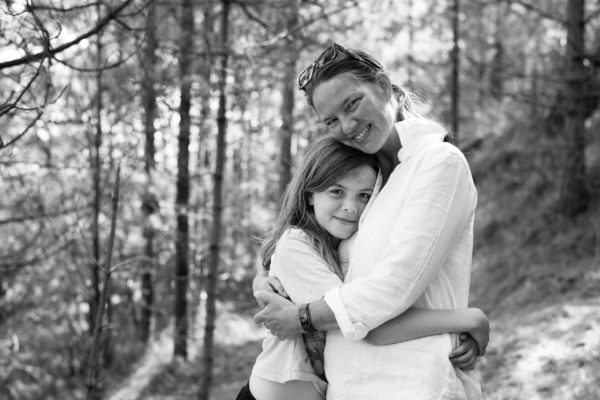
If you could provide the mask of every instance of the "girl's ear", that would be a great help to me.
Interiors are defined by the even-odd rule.
[[[308,201],[309,205],[314,206],[314,204],[313,193],[309,193],[308,196]]]
[[[376,80],[379,87],[382,91],[384,95],[384,97],[387,101],[391,100],[391,99],[393,95],[393,86],[391,81],[389,77],[385,72],[379,71],[376,75]]]

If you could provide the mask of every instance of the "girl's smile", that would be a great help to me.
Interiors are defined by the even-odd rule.
[[[309,203],[312,207],[318,224],[334,237],[336,246],[343,239],[350,237],[358,228],[358,222],[373,192],[377,176],[374,170],[369,166],[363,165],[350,172],[324,191],[310,194]]]

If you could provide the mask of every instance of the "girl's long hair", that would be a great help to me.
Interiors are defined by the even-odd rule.
[[[313,208],[309,203],[310,194],[322,192],[359,167],[364,166],[370,166],[377,174],[378,166],[375,157],[345,145],[330,136],[326,136],[313,143],[308,149],[300,166],[294,174],[281,200],[279,215],[274,227],[269,231],[261,246],[262,265],[266,270],[270,269],[271,257],[281,236],[291,227],[302,229],[306,234],[310,244],[342,279],[342,275],[333,237],[319,225],[316,219]]]

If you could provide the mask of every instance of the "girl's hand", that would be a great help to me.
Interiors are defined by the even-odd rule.
[[[268,271],[260,271],[256,276],[253,282],[253,292],[264,291],[277,294],[284,298],[289,299],[289,297],[286,292],[281,283],[276,277],[268,277]],[[267,304],[259,299],[257,297],[257,301],[262,310]]]
[[[479,351],[478,354],[480,357],[484,355],[486,351],[489,341],[490,332],[490,328],[489,321],[487,317],[481,310],[474,308],[468,310],[472,315],[473,321],[472,326],[474,327],[468,331],[471,336],[477,343]]]
[[[475,368],[477,358],[479,351],[476,341],[467,333],[461,333],[459,337],[460,343],[458,347],[451,352],[450,356],[450,360],[454,367],[464,370],[471,370]]]

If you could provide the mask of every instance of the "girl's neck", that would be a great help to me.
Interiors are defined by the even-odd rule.
[[[382,148],[375,154],[381,169],[383,178],[383,186],[387,181],[387,180],[393,171],[400,163],[398,157],[398,153],[402,147],[400,139],[395,127],[394,126],[388,139]]]

